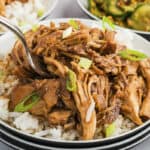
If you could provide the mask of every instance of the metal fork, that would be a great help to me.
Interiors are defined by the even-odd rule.
[[[38,56],[33,55],[35,56],[33,56],[29,49],[23,33],[22,32],[19,28],[11,23],[5,18],[0,16],[0,24],[1,24],[7,28],[15,34],[19,38],[23,45],[25,49],[26,54],[28,62],[31,68],[39,75],[44,77],[48,77],[49,76],[44,65],[41,62]]]

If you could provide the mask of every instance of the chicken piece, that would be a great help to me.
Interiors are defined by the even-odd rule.
[[[11,54],[15,63],[18,64],[23,64],[26,68],[31,69],[29,66],[29,65],[28,61],[26,57],[26,53],[23,44],[22,46],[22,42],[19,41],[21,40],[17,40],[17,42],[15,44]],[[34,44],[34,42],[33,42],[35,37],[34,33],[31,31],[27,31],[29,32],[25,33],[25,38],[27,42],[29,48],[32,49],[32,48]]]
[[[90,35],[90,39],[88,43],[87,42],[88,47],[92,48],[93,49],[100,50],[100,48],[102,48],[105,43],[105,41],[101,39],[105,38],[104,37],[103,32],[101,31],[97,28],[93,28],[89,31]]]
[[[140,68],[142,72],[144,79],[145,77],[147,89],[147,94],[143,101],[142,106],[140,111],[140,115],[150,119],[150,59],[146,60],[144,60],[140,62]]]
[[[65,78],[66,73],[66,69],[65,66],[58,61],[50,57],[44,57],[44,62],[49,66],[47,68],[49,72],[50,72],[55,75]]]
[[[75,70],[76,69],[79,74],[77,76],[77,92],[73,92],[73,96],[76,104],[77,109],[80,115],[80,128],[82,132],[80,132],[81,136],[81,139],[86,140],[92,139],[95,133],[96,127],[96,119],[95,104],[94,100],[92,96],[91,89],[92,89],[92,85],[96,83],[98,80],[99,79],[95,76],[91,76],[90,79],[88,74],[85,75],[84,72],[77,64],[73,63],[72,64]]]
[[[70,46],[66,48],[67,50],[67,52],[74,54],[76,54],[82,56],[86,56],[87,55],[86,50],[87,49],[86,45],[81,44],[77,44],[77,45]]]
[[[137,74],[137,70],[139,66],[139,62],[130,61],[126,61],[126,65],[124,66],[123,71],[126,75],[136,75]]]
[[[95,65],[106,73],[111,73],[112,75],[116,75],[120,73],[121,71],[122,73],[122,67],[125,66],[126,63],[117,55],[116,54],[112,54],[104,56],[102,56],[98,53],[94,51],[89,49],[88,51],[87,51],[89,55],[93,61],[94,63],[95,61]]]
[[[101,49],[100,53],[103,55],[105,55],[117,53],[117,44],[114,42],[108,41],[107,40]]]
[[[8,4],[9,4],[15,1],[19,1],[23,3],[28,2],[28,0],[5,0],[7,5]]]
[[[96,86],[93,90],[93,94],[92,94],[96,104],[96,109],[97,107],[98,111],[102,111],[104,109],[108,106],[108,98],[110,87],[109,82],[107,76],[101,75],[100,77],[99,75],[99,80],[97,81]]]
[[[120,45],[119,45],[114,41],[115,33],[114,31],[109,31],[107,30],[104,32],[101,31],[96,28],[97,29],[91,29],[90,33],[91,37],[91,39],[88,43],[88,46],[93,49],[99,52],[103,55],[115,53],[117,53],[119,50],[124,48],[124,46]]]
[[[14,48],[13,49],[12,53],[11,54],[11,55],[13,59],[13,61],[15,65],[14,71],[13,71],[15,75],[19,77],[20,78],[25,78],[23,77],[28,78],[29,76],[29,78],[34,76],[35,74],[35,73],[31,68],[29,64],[27,58],[26,60],[26,55],[24,51],[25,50],[21,48],[23,47],[18,43],[16,43]]]
[[[30,113],[37,116],[44,117],[46,118],[48,113],[48,108],[47,110],[46,103],[43,101],[45,100],[41,100],[29,110]]]
[[[60,90],[61,88],[60,93],[61,97],[63,102],[68,109],[75,111],[76,109],[75,104],[72,97],[71,93],[66,89],[66,81],[62,79],[61,82],[61,86]]]
[[[109,102],[110,104],[110,106],[100,112],[97,113],[97,126],[105,125],[106,124],[110,124],[115,121],[118,117],[120,112],[121,102],[116,93],[115,95],[113,95]]]
[[[68,110],[60,110],[56,111],[58,110],[55,111],[48,114],[48,121],[50,125],[62,125],[66,124],[69,120],[70,116],[71,118],[72,112]]]
[[[99,40],[104,38],[104,33],[100,30],[97,28],[91,28],[89,32],[90,32],[91,39],[95,41]]]
[[[125,89],[122,93],[122,100],[123,98],[121,109],[125,116],[129,117],[130,119],[138,125],[141,125],[142,123],[142,121],[139,115],[140,111],[141,104],[142,100],[143,90],[144,86],[144,82],[142,77],[138,77],[134,75],[133,76],[129,76],[128,79],[128,83],[125,88]]]
[[[5,6],[6,0],[0,0],[0,15],[4,16],[5,14]]]
[[[62,43],[57,41],[61,39],[62,39],[62,32],[64,31],[60,30],[56,30],[56,28],[52,29],[54,28],[51,29],[47,27],[43,26],[40,26],[39,31],[38,30],[35,34],[36,40],[35,38],[35,43],[36,43],[33,49],[34,54],[39,55],[43,54],[41,55],[46,56],[52,53],[56,50],[58,45]],[[61,46],[63,47],[62,44]]]
[[[34,91],[38,91],[46,81],[47,80],[37,80],[33,81],[32,83],[30,83],[19,85],[16,86],[11,93],[10,98],[10,102],[9,106],[10,110],[14,110],[15,106],[24,98],[27,96],[28,96]]]
[[[52,107],[57,104],[58,98],[58,93],[60,89],[60,81],[56,79],[50,79],[52,80],[47,80],[46,84],[44,84],[44,87],[43,85],[42,90],[44,90],[43,100],[45,101],[46,105],[48,110],[51,110]]]
[[[64,129],[65,131],[68,130],[74,129],[76,124],[75,121],[76,120],[71,120],[71,122],[69,121],[70,122],[64,125]]]
[[[26,78],[26,79],[31,77],[31,79],[34,75],[35,77],[35,74],[31,72],[30,72],[24,68],[23,69],[22,65],[18,66],[14,66],[13,73],[15,75],[19,78],[23,79]]]
[[[20,41],[18,39],[14,46],[11,54],[14,64],[16,64],[15,70],[14,73],[15,74],[19,77],[33,77],[34,75],[34,78],[36,74],[35,72],[30,65],[26,56],[26,53],[24,47]],[[29,32],[25,33],[25,37],[29,48],[31,51],[34,45],[35,45],[34,40],[35,42],[35,33],[31,31],[27,31]],[[41,60],[40,58],[38,61]]]
[[[20,41],[17,41],[15,44],[13,50],[12,48],[12,53],[11,53],[13,60],[15,64],[20,64],[21,66],[22,62],[22,58],[23,60],[22,54],[24,50],[23,48],[23,44],[22,46]],[[22,51],[22,49],[23,49],[23,50]],[[20,51],[19,52],[19,50],[20,50]]]
[[[71,34],[73,35],[71,35],[63,40],[63,44],[67,46],[71,46],[81,44],[85,43],[83,44],[87,44],[87,42],[88,42],[90,37],[88,32],[87,31],[86,29],[85,31],[83,30],[76,32]]]
[[[13,90],[11,93],[9,107],[11,111],[13,111],[15,107],[22,99],[30,94],[35,90],[33,86],[31,85],[33,84],[28,84],[24,85],[17,85]]]
[[[116,32],[114,31],[109,30],[105,30],[104,35],[104,39],[107,41],[111,41],[112,43],[115,39]]]

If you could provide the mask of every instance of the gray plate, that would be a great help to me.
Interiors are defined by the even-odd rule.
[[[91,149],[95,150],[96,149],[103,150],[120,149],[125,150],[123,149],[128,149],[135,146],[136,145],[142,142],[148,138],[150,137],[150,127],[147,127],[146,129],[141,132],[134,135],[130,137],[123,140],[118,141],[114,143],[112,143],[110,142],[109,144],[105,145],[93,146],[77,147],[73,145],[70,145],[68,148],[63,145],[60,146],[56,145],[52,146],[50,143],[44,144],[39,143],[38,141],[34,142],[32,141],[26,140],[22,138],[15,136],[14,135],[9,133],[8,131],[1,128],[0,129],[0,141],[16,149],[20,149],[37,150],[37,149],[44,150],[52,150],[59,149],[57,150],[74,149],[83,149],[83,150],[87,149],[87,150]]]
[[[38,141],[38,143],[43,143],[47,144],[48,143],[54,145],[58,145],[68,146],[72,145],[81,147],[81,146],[85,147],[83,146],[102,145],[106,145],[110,143],[118,141],[123,139],[128,138],[136,134],[141,132],[149,126],[150,126],[150,120],[146,122],[142,125],[128,132],[123,134],[116,137],[107,138],[103,139],[90,140],[86,141],[75,141],[59,140],[49,139],[35,136],[30,134],[26,134],[10,126],[4,122],[0,120],[0,125],[6,128],[11,132],[17,136],[20,136],[20,138],[25,138],[23,139],[29,140],[29,139],[34,142]],[[0,37],[0,43],[4,43],[2,44],[0,44],[0,57],[3,57],[7,55],[11,50],[13,46],[15,41],[16,41],[16,37],[12,34],[11,33],[7,33]],[[129,41],[133,43],[133,48],[143,52],[150,56],[150,51],[148,51],[150,48],[150,42],[149,42],[143,38],[134,33],[131,33],[131,34],[133,38]],[[101,23],[99,23],[99,22],[86,19],[82,19],[76,18],[75,19],[79,20],[85,24],[89,26],[91,26],[95,25],[100,28],[101,28]],[[67,19],[61,18],[63,19],[53,19],[41,22],[40,23],[40,24],[49,25],[49,22],[52,21],[56,23],[57,24],[61,22],[68,22],[69,18]],[[125,32],[127,32],[127,30],[120,29],[123,30]]]
[[[78,4],[83,11],[84,13],[85,11],[85,15],[86,14],[92,18],[99,21],[100,19],[101,21],[101,19],[92,14],[88,9],[88,0],[77,0]],[[127,28],[130,30],[136,33],[143,35],[143,36],[146,35],[148,39],[148,34],[150,37],[150,32],[141,31]],[[119,25],[119,28],[123,28],[125,27],[120,27]]]

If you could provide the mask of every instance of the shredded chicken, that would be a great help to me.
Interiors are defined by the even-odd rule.
[[[127,116],[137,124],[139,125],[142,124],[142,121],[140,117],[140,109],[142,101],[142,97],[143,93],[142,93],[144,86],[144,82],[142,78],[140,77],[135,76],[133,75],[134,76],[129,76],[127,80],[128,80],[128,84],[126,85],[125,89],[122,93],[123,97],[122,95],[123,103],[121,108],[123,112],[126,116]]]
[[[119,115],[120,111],[120,105],[121,107],[120,99],[118,99],[115,95],[111,100],[111,105],[102,111],[97,114],[97,126],[99,127],[100,125],[109,124],[110,124],[116,120]]]
[[[49,77],[46,79],[36,74],[27,61],[26,54],[21,42],[17,41],[11,53],[10,57],[12,69],[8,71],[19,78],[19,83],[10,94],[9,110],[14,111],[15,108],[25,97],[34,92],[38,93],[40,98],[36,104],[31,107],[28,111],[33,115],[47,121],[50,127],[60,125],[66,130],[74,129],[78,131],[79,139],[86,140],[93,139],[97,128],[103,128],[106,124],[110,124],[117,120],[120,114],[132,120],[135,124],[140,125],[146,120],[150,119],[150,82],[149,78],[150,74],[150,60],[148,59],[141,61],[131,61],[123,58],[117,53],[127,48],[123,44],[115,42],[115,32],[106,30],[104,31],[97,28],[90,28],[78,21],[76,21],[79,28],[75,29],[68,23],[62,23],[57,27],[52,21],[49,27],[41,25],[36,32],[31,30],[24,34],[32,54],[40,59],[41,62],[46,66]],[[63,38],[63,33],[70,27],[72,27],[72,32],[67,37]],[[26,105],[32,101],[29,100]]]
[[[65,110],[59,110],[61,111],[57,111],[51,112],[48,116],[48,120],[51,125],[63,125],[67,123],[69,119],[69,118],[71,115],[72,114],[71,111]]]
[[[89,79],[88,73],[86,76],[84,70],[81,69],[77,64],[73,63],[73,67],[76,69],[79,74],[77,80],[77,87],[78,91],[77,92],[73,92],[73,94],[77,108],[77,111],[78,109],[80,115],[81,125],[82,131],[81,138],[86,140],[91,139],[93,138],[96,128],[96,119],[95,104],[94,100],[91,94],[91,87],[93,83],[96,83],[98,78],[95,76],[91,76]]]
[[[5,13],[5,6],[6,0],[0,0],[0,15],[2,15],[2,17]]]
[[[150,61],[149,59],[147,60],[141,61],[140,63],[140,67],[143,75],[146,81],[147,93],[143,101],[140,113],[140,115],[145,117],[150,118]]]
[[[104,76],[102,75],[97,78],[99,78],[96,83],[95,88],[93,85],[92,94],[96,104],[96,108],[100,111],[101,111],[107,108],[108,104],[108,100],[110,88],[109,81],[107,77],[108,76]]]

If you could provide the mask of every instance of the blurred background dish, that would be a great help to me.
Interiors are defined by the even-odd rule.
[[[27,24],[31,24],[32,25],[39,21],[44,19],[48,17],[51,13],[55,7],[57,3],[57,0],[1,0],[0,3],[0,15],[5,17],[11,21],[14,24],[20,27],[23,27],[27,25]],[[1,34],[6,31],[8,30],[1,26],[0,27],[0,32]]]
[[[129,6],[129,4],[124,5],[125,1],[119,1],[121,0],[115,1],[117,0],[111,0],[111,4],[109,1],[110,0],[77,0],[78,3],[81,8],[86,14],[92,18],[97,20],[101,20],[101,17],[104,16],[109,16],[119,27],[128,28],[134,32],[135,32],[143,36],[149,40],[150,40],[150,2],[149,0],[145,0],[141,2],[140,2],[137,0],[132,2],[132,0],[126,2],[131,3]],[[117,8],[117,4],[119,5]],[[108,8],[110,9],[108,12]]]

